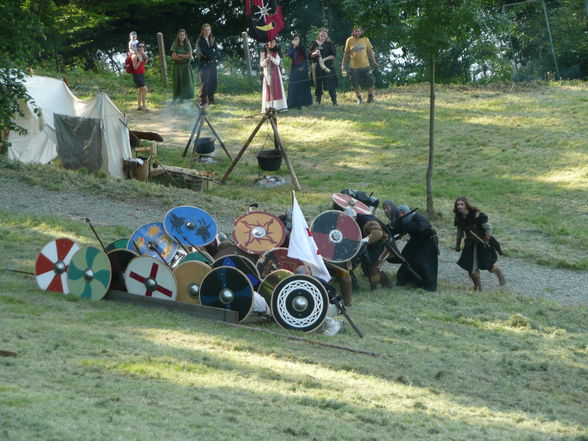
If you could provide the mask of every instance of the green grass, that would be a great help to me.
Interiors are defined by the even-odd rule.
[[[349,312],[366,337],[361,341],[349,327],[333,338],[311,333],[302,337],[378,353],[378,357],[356,354],[235,328],[181,314],[104,301],[91,302],[57,294],[40,292],[33,277],[0,271],[0,349],[17,352],[17,358],[0,356],[0,438],[7,441],[192,439],[251,440],[269,436],[272,440],[452,440],[545,440],[578,441],[588,439],[588,414],[584,411],[588,395],[588,310],[584,307],[565,307],[549,301],[512,295],[503,291],[472,293],[442,286],[433,294],[418,290],[359,291]],[[68,236],[84,245],[96,243],[84,222],[48,217],[23,216],[0,211],[0,267],[30,269],[43,243],[59,236]],[[105,241],[129,232],[119,227],[100,227]],[[265,328],[293,336],[271,323]]]
[[[529,259],[545,265],[584,270],[588,269],[588,158],[585,123],[588,119],[588,85],[579,81],[509,87],[438,86],[437,97],[435,164],[433,183],[436,216],[434,223],[444,247],[454,244],[451,208],[455,198],[465,195],[488,214],[507,255]],[[324,105],[281,113],[279,119],[280,134],[302,187],[298,198],[304,212],[311,217],[330,207],[329,194],[349,188],[373,192],[376,197],[410,205],[424,210],[426,205],[425,178],[428,156],[428,90],[425,84],[379,91],[375,105],[354,106],[352,92],[339,93],[340,107]],[[130,112],[130,127],[158,131],[165,135],[166,141],[159,146],[158,162],[189,167],[189,159],[180,156],[198,115],[194,103],[173,104],[160,79],[155,75],[150,100],[155,113]],[[292,185],[262,190],[252,185],[260,174],[254,154],[272,146],[267,125],[262,129],[223,186],[216,185],[206,196],[222,198],[232,207],[258,202],[261,208],[282,213],[290,203]],[[209,117],[234,157],[260,120],[258,94],[220,94],[217,103],[210,111]],[[124,112],[134,107],[134,93],[129,77],[103,73],[95,75],[75,71],[68,75],[70,87],[82,98],[106,90]],[[68,185],[64,179],[51,179],[54,171],[38,172],[25,178],[56,189]],[[219,147],[217,154],[218,163],[196,167],[214,171],[219,180],[231,164]],[[108,193],[119,185],[105,180],[101,182],[91,181]],[[220,77],[221,88],[229,89],[234,81],[229,77]],[[67,178],[86,188],[88,176]],[[171,204],[176,199],[169,189],[163,199]],[[138,193],[161,193],[166,191],[143,188]],[[284,164],[276,174],[290,178]]]

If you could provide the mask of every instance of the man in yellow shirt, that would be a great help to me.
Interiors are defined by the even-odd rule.
[[[358,26],[354,26],[351,37],[346,40],[343,59],[341,67],[342,72],[345,73],[345,65],[349,59],[349,71],[351,78],[351,82],[357,96],[357,103],[362,104],[361,87],[366,87],[368,91],[368,103],[373,102],[373,98],[375,79],[371,71],[370,60],[375,68],[379,66],[375,58],[372,46],[368,38],[362,36],[363,32],[362,28]]]

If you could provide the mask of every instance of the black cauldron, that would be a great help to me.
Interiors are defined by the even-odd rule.
[[[279,170],[281,165],[282,159],[282,151],[275,149],[273,150],[266,150],[259,152],[256,156],[258,163],[260,169],[264,171],[274,171]]]
[[[215,148],[214,141],[215,143],[215,138],[209,137],[202,137],[204,138],[200,138],[195,141],[195,148],[196,153],[201,154],[208,154],[214,152]]]

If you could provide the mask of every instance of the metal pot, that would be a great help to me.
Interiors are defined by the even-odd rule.
[[[258,163],[260,169],[264,171],[275,171],[280,169],[282,160],[282,151],[275,149],[273,150],[266,150],[259,152],[256,156]]]
[[[201,154],[208,154],[214,152],[215,148],[214,144],[215,140],[215,138],[209,137],[202,137],[204,138],[200,138],[195,141],[196,146],[196,153]]]

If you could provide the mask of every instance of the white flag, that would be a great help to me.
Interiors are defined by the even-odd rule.
[[[292,226],[288,250],[288,257],[299,259],[309,265],[312,275],[326,282],[330,281],[331,277],[319,252],[311,232],[306,221],[293,191]]]

